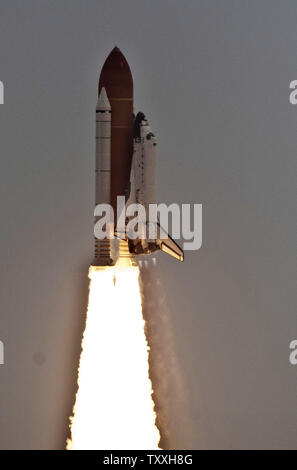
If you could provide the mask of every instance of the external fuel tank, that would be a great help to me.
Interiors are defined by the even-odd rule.
[[[111,178],[110,201],[116,215],[116,208],[117,196],[125,195],[129,185],[133,147],[133,80],[129,65],[121,51],[116,46],[108,56],[104,64],[100,75],[99,84],[99,95],[103,87],[105,88],[111,108]]]

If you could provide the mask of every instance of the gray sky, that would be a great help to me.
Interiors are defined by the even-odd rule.
[[[297,108],[289,104],[289,82],[297,78],[297,10],[295,1],[213,1],[141,0],[31,1],[0,1],[0,76],[5,88],[5,104],[0,106],[1,204],[1,299],[0,338],[5,344],[5,365],[0,367],[0,448],[63,448],[72,405],[84,312],[87,299],[87,269],[92,259],[93,237],[95,105],[99,72],[106,56],[116,44],[122,49],[130,65],[134,79],[136,108],[145,112],[158,138],[158,195],[161,202],[203,203],[203,248],[197,252],[187,253],[184,265],[162,255],[158,257],[162,280],[166,290],[175,338],[175,354],[180,362],[188,395],[192,433],[189,441],[185,442],[181,433],[176,436],[175,448],[296,448],[297,418],[297,369],[289,364],[289,342],[297,337],[296,296],[296,148]]]

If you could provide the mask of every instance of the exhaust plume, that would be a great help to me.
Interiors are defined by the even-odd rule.
[[[144,330],[145,324],[142,313],[140,288],[138,280],[139,274],[138,267],[91,267],[89,271],[90,282],[89,301],[78,374],[78,389],[72,417],[70,419],[71,439],[67,440],[67,449],[123,450],[128,449],[158,449],[160,434],[155,422],[156,418],[152,396],[152,385],[149,377],[148,348]]]

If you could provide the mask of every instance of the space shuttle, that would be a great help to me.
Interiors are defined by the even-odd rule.
[[[98,100],[96,108],[96,166],[95,189],[95,206],[102,204],[108,204],[112,207],[116,222],[111,226],[112,233],[104,239],[95,238],[94,266],[107,266],[122,262],[135,263],[135,256],[148,255],[160,250],[182,262],[184,258],[183,251],[162,227],[157,219],[146,219],[141,226],[139,232],[142,236],[134,237],[130,236],[128,228],[131,217],[126,215],[126,209],[133,204],[142,205],[148,215],[150,204],[156,204],[156,138],[152,131],[148,121],[142,112],[138,112],[135,117],[133,106],[133,80],[129,65],[121,51],[116,46],[106,59],[100,74],[98,92]],[[118,196],[124,201],[123,214],[119,213]],[[95,224],[98,219],[95,208]],[[120,225],[119,220],[123,221]]]

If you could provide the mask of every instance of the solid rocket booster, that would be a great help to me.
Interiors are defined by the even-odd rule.
[[[156,200],[156,139],[143,113],[139,112],[135,118],[133,112],[133,79],[128,63],[119,49],[115,47],[106,59],[101,72],[99,82],[99,96],[96,108],[96,204],[109,204],[113,207],[115,222],[117,218],[117,196],[124,196],[126,207],[131,204],[141,204],[148,214],[149,204],[154,204]],[[183,251],[160,226],[159,222],[154,220],[143,223],[141,229],[142,236],[136,240],[120,228],[115,226],[111,227],[113,239],[109,238],[101,240],[95,239],[95,255],[94,266],[111,265],[119,259],[132,260],[133,255],[149,254],[157,250],[161,250],[182,261],[183,257]],[[152,239],[147,238],[148,226],[153,227],[157,236]],[[126,217],[125,224],[129,222],[130,218]]]
[[[96,108],[96,205],[100,203],[110,203],[111,166],[111,107],[105,90],[103,87],[99,96]]]
[[[110,204],[111,172],[111,107],[104,86],[100,92],[96,108],[96,155],[95,178],[95,204]],[[100,263],[107,265],[112,263],[111,252],[111,240],[109,239],[99,240],[95,237],[95,260],[100,260]]]

